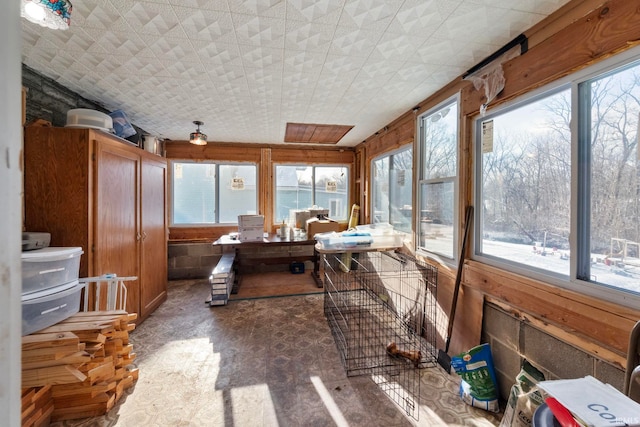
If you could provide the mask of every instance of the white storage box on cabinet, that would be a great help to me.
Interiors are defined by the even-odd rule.
[[[22,335],[24,336],[43,329],[62,321],[75,314],[79,311],[81,292],[84,286],[76,280],[75,281],[53,288],[31,293],[22,296]]]
[[[21,258],[22,262],[22,293],[27,294],[44,290],[65,284],[78,279],[79,273],[80,259],[83,252],[81,247],[49,247],[26,252],[22,252]]]

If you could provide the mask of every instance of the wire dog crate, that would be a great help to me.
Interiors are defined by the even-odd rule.
[[[420,374],[418,368],[434,367],[437,359],[436,340],[436,305],[437,269],[408,256],[392,252],[358,251],[346,253],[323,252],[324,282],[324,310],[342,360],[347,376],[368,375],[410,416],[417,419],[417,405],[415,399],[419,399]]]

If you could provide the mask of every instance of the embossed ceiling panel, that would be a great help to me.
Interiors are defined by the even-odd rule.
[[[23,20],[23,63],[111,110],[124,109],[135,124],[154,135],[175,140],[185,139],[193,129],[192,120],[202,120],[210,141],[284,144],[286,123],[346,123],[355,125],[336,145],[355,146],[558,8],[569,0],[294,0],[85,0],[74,2],[71,29],[64,31],[49,30]]]

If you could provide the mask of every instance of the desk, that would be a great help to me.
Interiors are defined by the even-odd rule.
[[[304,237],[291,239],[287,238],[281,238],[276,234],[270,234],[261,241],[247,242],[242,242],[232,238],[228,235],[224,235],[214,242],[213,245],[223,245],[223,252],[234,251],[236,256],[235,261],[236,270],[238,275],[254,267],[261,265],[289,265],[293,262],[302,262],[309,261],[313,262],[314,266],[312,275],[318,287],[323,287],[322,282],[319,272],[319,258],[314,246],[316,242],[315,240],[308,240]]]

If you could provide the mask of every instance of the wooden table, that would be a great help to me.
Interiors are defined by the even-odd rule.
[[[319,258],[315,246],[315,239],[307,240],[306,235],[292,239],[279,237],[277,234],[268,234],[262,241],[242,242],[236,239],[232,239],[229,235],[224,235],[214,242],[213,245],[223,245],[223,252],[234,251],[236,256],[235,261],[236,271],[238,275],[250,268],[263,264],[268,265],[291,265],[292,262],[300,262],[311,261],[314,265],[312,275],[318,287],[322,287],[322,280],[319,271]]]

